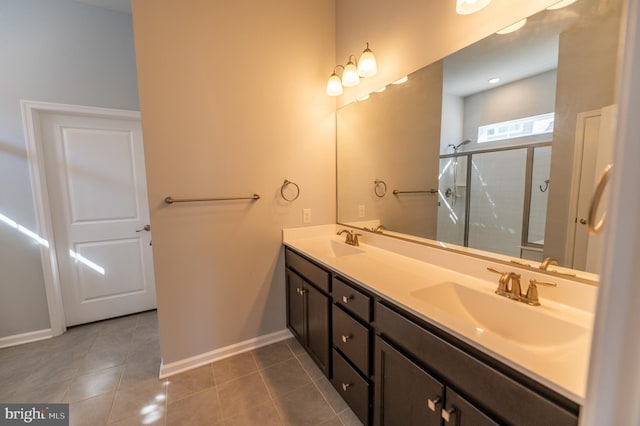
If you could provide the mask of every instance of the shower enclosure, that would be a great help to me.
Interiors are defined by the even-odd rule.
[[[537,260],[542,254],[548,192],[551,151],[551,146],[549,142],[536,144],[468,152],[455,152],[440,157],[437,239],[444,242],[495,252],[515,257],[523,257]]]

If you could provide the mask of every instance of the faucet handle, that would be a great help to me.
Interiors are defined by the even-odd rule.
[[[496,273],[502,275],[507,275],[508,273],[500,271],[491,267],[487,267],[487,269],[488,271]]]
[[[558,283],[552,282],[540,281],[535,279],[530,279],[530,284],[527,291],[526,295],[523,301],[530,305],[536,306],[540,305],[537,287],[537,285],[541,285],[551,287],[556,287]]]
[[[488,271],[501,275],[498,288],[495,293],[502,296],[506,296],[509,294],[508,285],[510,277],[510,273],[500,271],[491,267],[487,267]]]

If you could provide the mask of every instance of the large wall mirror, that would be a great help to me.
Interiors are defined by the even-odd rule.
[[[489,252],[535,266],[546,257],[556,258],[562,272],[566,268],[598,274],[602,236],[589,236],[585,222],[593,190],[602,169],[612,161],[615,109],[615,82],[621,18],[622,0],[579,0],[565,8],[542,11],[528,18],[520,29],[504,34],[497,33],[337,110],[337,171],[338,223],[458,250],[468,246],[475,254]],[[595,280],[598,275],[582,274]]]

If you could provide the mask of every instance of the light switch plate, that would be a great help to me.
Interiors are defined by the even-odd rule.
[[[303,209],[303,223],[311,223],[311,209],[307,208]]]

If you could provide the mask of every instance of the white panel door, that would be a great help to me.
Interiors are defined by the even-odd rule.
[[[141,127],[139,119],[117,119],[71,113],[47,113],[40,116],[47,182],[65,318],[67,326],[153,309],[156,305],[149,220]]]

